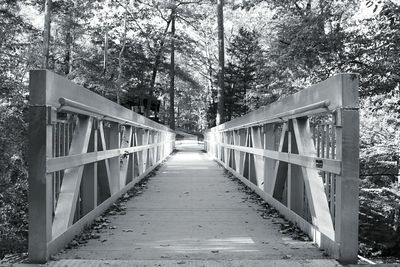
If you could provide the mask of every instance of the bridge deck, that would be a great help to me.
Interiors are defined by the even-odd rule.
[[[310,266],[335,266],[338,262],[326,258],[321,251],[309,242],[292,240],[288,235],[280,233],[280,225],[276,223],[274,218],[264,219],[259,213],[261,206],[254,201],[233,181],[225,176],[223,169],[196,146],[180,146],[177,151],[158,171],[157,175],[150,178],[144,193],[133,198],[127,202],[126,215],[111,216],[109,226],[115,226],[115,229],[110,229],[100,234],[100,238],[90,240],[83,246],[66,250],[56,256],[59,261],[52,264],[90,265],[88,260],[97,267],[101,260],[110,261],[106,265],[118,265],[141,266],[146,262],[153,266],[186,266],[212,266],[220,264],[224,266],[266,266],[264,261],[268,259],[269,265]]]

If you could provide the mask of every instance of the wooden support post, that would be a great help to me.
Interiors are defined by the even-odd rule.
[[[97,179],[97,167],[98,163],[94,162],[86,165],[84,167],[83,177],[81,183],[82,211],[83,215],[85,215],[95,208],[97,205],[98,184]],[[88,148],[88,152],[96,152],[98,147],[98,130],[97,121],[93,122],[93,127],[90,139]]]
[[[359,122],[358,99],[358,80],[353,76],[344,76],[342,81],[343,101],[344,108],[337,111],[336,116],[336,127],[337,153],[336,157],[342,161],[342,171],[341,175],[336,177],[336,194],[335,227],[335,241],[340,244],[339,251],[339,261],[344,264],[357,263],[358,243],[358,235],[359,183]]]
[[[48,243],[52,238],[52,215],[53,211],[52,200],[52,173],[46,173],[46,158],[51,158],[53,150],[53,122],[55,119],[55,111],[49,107],[31,105],[29,112],[29,134],[28,138],[29,144],[29,155],[28,159],[29,173],[29,193],[28,197],[29,205],[29,258],[32,263],[43,263],[47,261],[48,257]],[[31,79],[30,86],[31,94],[36,94],[41,93],[40,90],[46,86],[42,84],[43,79],[33,80]]]

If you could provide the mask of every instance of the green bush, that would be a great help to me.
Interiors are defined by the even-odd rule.
[[[27,188],[28,190],[27,177],[27,169],[25,157],[26,147],[26,139],[27,125],[24,118],[27,110],[27,104],[22,95],[0,99],[0,197],[0,259],[5,253],[20,251],[26,251],[27,243],[28,215]]]

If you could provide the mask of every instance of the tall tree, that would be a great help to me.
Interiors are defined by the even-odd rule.
[[[51,22],[52,4],[52,0],[45,0],[45,9],[44,20],[43,41],[43,68],[48,70],[49,66],[49,58],[50,40],[51,34],[50,36],[51,30]]]
[[[225,79],[226,83],[226,113],[228,121],[232,118],[244,115],[247,111],[258,107],[259,97],[256,97],[262,92],[258,92],[257,87],[259,82],[260,72],[263,66],[261,48],[259,44],[259,34],[254,31],[249,31],[243,28],[240,28],[238,34],[233,37],[227,49],[227,53],[229,57],[228,64],[226,70],[226,75]]]
[[[218,28],[218,38],[219,54],[218,85],[218,107],[216,119],[216,124],[219,125],[225,121],[225,102],[224,79],[224,66],[225,62],[224,49],[224,25],[223,16],[224,0],[218,0],[217,3]]]
[[[126,45],[127,25],[127,7],[128,1],[126,1],[124,14],[123,21],[123,31],[121,39],[121,48],[118,57],[118,69],[117,86],[116,91],[117,89],[116,95],[117,99],[117,103],[120,104],[120,97],[122,89],[122,83],[123,63],[123,56],[125,49]]]
[[[176,7],[172,7],[172,11],[171,38],[171,49],[170,70],[170,83],[169,94],[170,98],[169,115],[169,125],[172,130],[176,129],[175,128],[175,102],[174,104],[175,98],[175,31],[176,11]]]

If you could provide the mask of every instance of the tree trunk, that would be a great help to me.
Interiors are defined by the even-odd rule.
[[[72,1],[72,7],[69,12],[69,14],[67,20],[67,25],[66,40],[65,38],[66,45],[65,64],[65,68],[64,72],[66,76],[67,75],[72,72],[72,60],[73,56],[72,53],[73,41],[72,30],[74,22],[74,14],[76,6],[76,5],[75,1]]]
[[[150,84],[150,88],[149,95],[153,95],[158,68],[160,61],[163,49],[164,48],[165,38],[168,32],[169,26],[170,26],[173,14],[174,11],[171,11],[170,19],[167,21],[167,25],[164,31],[163,37],[162,38],[156,55],[154,64],[152,70],[152,78]]]
[[[175,27],[176,11],[174,8],[172,11],[172,15],[171,36],[171,52],[170,73],[170,88],[169,92],[170,98],[169,115],[170,115],[169,125],[172,130],[176,129],[175,128],[175,112],[174,108],[175,93],[174,89],[175,81],[175,39],[174,41],[175,35]]]
[[[45,69],[49,69],[49,56],[50,40],[51,22],[51,18],[52,0],[46,0],[45,3],[45,14],[44,21],[43,42],[43,68]]]
[[[66,35],[66,52],[64,61],[65,65],[64,73],[67,75],[71,72],[71,63],[72,37],[71,30],[69,26]]]
[[[224,60],[225,62],[224,55],[224,35],[223,14],[223,10],[224,0],[218,0],[217,4],[218,22],[218,38],[219,56],[219,60],[218,83],[218,106],[216,120],[216,125],[224,123],[225,119],[225,103],[224,80]]]
[[[117,87],[116,93],[117,99],[117,103],[120,104],[120,96],[122,89],[122,79],[123,59],[123,55],[126,45],[127,24],[127,12],[125,11],[124,17],[123,24],[124,30],[121,42],[122,46],[120,52],[119,51],[118,64],[119,62],[118,68]],[[126,6],[125,10],[128,8]]]
[[[103,63],[103,73],[105,77],[105,75],[107,70],[108,58],[108,26],[105,26],[104,41],[104,46]]]

